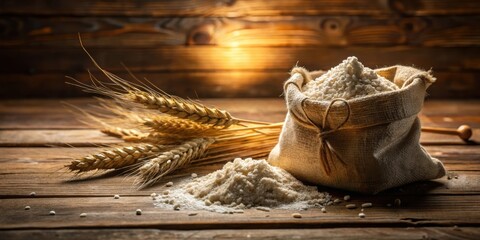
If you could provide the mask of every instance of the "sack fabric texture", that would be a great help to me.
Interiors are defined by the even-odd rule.
[[[268,160],[272,165],[283,168],[302,181],[325,186],[363,193],[374,194],[386,189],[417,181],[439,178],[445,175],[445,169],[442,163],[429,155],[419,142],[421,128],[418,114],[422,108],[426,90],[436,79],[427,72],[404,66],[394,66],[375,70],[376,73],[395,83],[400,90],[381,93],[354,99],[335,99],[331,101],[314,100],[307,97],[302,93],[302,85],[324,73],[320,71],[311,72],[299,67],[293,69],[290,77],[284,85],[286,102],[288,111],[278,143],[270,153]]]

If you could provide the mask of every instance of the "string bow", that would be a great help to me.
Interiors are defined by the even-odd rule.
[[[339,156],[333,148],[328,140],[329,136],[342,128],[343,126],[349,120],[351,113],[351,109],[349,104],[347,100],[339,98],[333,99],[329,104],[323,115],[322,125],[320,126],[313,121],[307,114],[304,109],[305,101],[309,98],[304,98],[302,99],[300,108],[303,114],[309,122],[304,121],[296,115],[293,111],[289,111],[292,117],[299,123],[309,128],[314,127],[317,133],[317,138],[320,140],[319,149],[318,149],[323,168],[328,176],[331,174],[332,166],[335,167],[335,163],[339,162],[343,165],[347,165]],[[332,106],[337,102],[341,102],[345,105],[347,109],[347,113],[344,120],[340,124],[333,128],[330,128],[327,126],[328,122],[328,116],[330,113]],[[302,68],[296,68],[292,69],[292,73],[300,73],[304,79],[308,80],[309,76],[308,71]],[[288,85],[294,85],[300,92],[301,90],[295,81],[287,81],[284,85],[284,91],[286,92]]]
[[[340,162],[343,165],[347,165],[340,157],[336,152],[330,143],[328,139],[329,136],[339,130],[349,119],[351,110],[348,102],[344,99],[337,98],[332,100],[329,104],[323,115],[322,125],[317,125],[306,113],[304,109],[304,103],[307,98],[301,101],[301,108],[305,117],[306,117],[310,124],[308,125],[314,126],[317,133],[317,137],[320,141],[319,148],[319,153],[322,163],[324,169],[327,175],[331,175],[330,174],[332,170],[332,166],[335,167],[336,162]],[[332,107],[336,102],[340,102],[344,103],[347,108],[347,113],[345,119],[340,124],[333,128],[329,128],[327,125],[328,123],[327,119]]]

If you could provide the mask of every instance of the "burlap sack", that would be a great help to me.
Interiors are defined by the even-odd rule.
[[[268,160],[271,164],[283,168],[300,180],[320,185],[364,193],[376,193],[386,189],[417,181],[439,178],[445,175],[444,165],[438,160],[431,157],[419,143],[420,131],[420,122],[417,116],[422,107],[426,90],[435,80],[429,73],[402,65],[374,70],[380,75],[395,83],[400,89],[396,91],[382,93],[349,100],[337,99],[330,101],[320,101],[308,99],[301,91],[301,87],[307,82],[319,76],[321,72],[309,72],[302,68],[295,68],[290,78],[285,84],[285,94],[288,111],[278,143],[270,153]]]

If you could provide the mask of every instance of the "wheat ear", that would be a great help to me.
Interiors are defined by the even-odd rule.
[[[100,130],[100,131],[108,135],[120,138],[136,137],[139,138],[146,136],[147,134],[140,131],[136,129],[123,128],[112,126],[107,126]]]
[[[212,134],[217,133],[219,129],[218,127],[214,127],[210,125],[201,124],[196,122],[185,119],[181,119],[173,117],[165,116],[156,116],[158,117],[147,118],[143,123],[144,125],[149,127],[159,132],[169,134],[173,134],[187,136],[193,136],[201,134],[204,135],[208,135]]]
[[[140,187],[153,184],[166,175],[176,170],[189,164],[193,160],[202,157],[207,149],[214,141],[212,138],[198,138],[186,141],[168,151],[162,153],[156,157],[148,160],[137,170],[140,178],[137,182],[141,183]]]
[[[69,170],[79,172],[77,173],[100,169],[106,170],[107,169],[116,169],[124,167],[131,165],[135,163],[142,158],[155,155],[166,147],[160,145],[144,144],[139,144],[139,145],[120,147],[100,152],[100,153],[88,155],[79,159],[73,160],[69,165],[65,165]]]
[[[228,127],[239,122],[239,120],[233,118],[229,112],[215,108],[206,106],[200,103],[177,97],[168,95],[163,93],[154,92],[133,91],[125,94],[125,98],[127,99],[143,105],[150,109],[155,109],[161,112],[178,118],[187,119],[198,123],[211,125],[219,127]]]

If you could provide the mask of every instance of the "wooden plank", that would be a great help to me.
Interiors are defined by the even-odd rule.
[[[478,14],[480,10],[480,5],[477,1],[459,0],[420,0],[416,1],[400,0],[387,1],[381,0],[362,2],[351,0],[334,1],[330,0],[313,1],[309,0],[277,1],[273,4],[268,1],[259,0],[249,1],[244,0],[228,1],[217,0],[203,1],[182,0],[173,2],[168,0],[147,2],[137,0],[123,1],[119,5],[109,0],[85,0],[80,2],[70,3],[63,1],[32,0],[19,2],[14,0],[2,0],[1,4],[0,13],[14,15],[61,15],[90,16],[94,15],[109,16],[187,16],[195,15],[200,16],[222,16],[277,15],[329,15],[333,14],[344,15],[384,15],[393,12],[410,15],[423,15]]]
[[[145,77],[168,93],[184,97],[199,98],[247,98],[280,97],[283,91],[283,83],[289,76],[288,71],[219,71],[209,72],[190,71],[186,72],[135,72],[134,74],[141,78]],[[84,92],[80,88],[66,84],[65,73],[52,73],[14,74],[0,74],[0,80],[4,87],[0,89],[0,98],[51,98],[92,96]],[[428,98],[473,98],[480,97],[480,80],[480,71],[435,71],[434,76],[438,79],[428,90]],[[66,74],[86,84],[90,81],[87,73],[83,72]],[[114,71],[119,77],[130,80],[129,74],[122,71]]]
[[[422,16],[427,15],[449,15],[474,14],[480,12],[480,5],[477,1],[462,0],[458,1],[450,0],[421,0],[417,1],[403,0],[394,0],[390,2],[391,6],[399,12],[403,14],[412,15],[418,15]]]
[[[70,129],[91,129],[91,127],[82,123],[78,122],[76,116],[66,108],[59,107],[60,100],[42,100],[41,104],[34,100],[16,100],[14,101],[3,101],[0,105],[0,129],[7,130],[23,129],[26,130],[47,129],[51,130]],[[427,100],[420,116],[421,122],[425,126],[457,128],[460,124],[467,124],[475,128],[480,127],[480,118],[476,117],[479,111],[478,105],[478,101]],[[255,120],[276,122],[283,121],[286,111],[283,99],[205,99],[204,103],[211,106],[215,106],[229,111],[235,116],[242,118],[257,119]],[[92,109],[89,105],[95,103],[94,99],[65,100],[65,101],[84,109]],[[249,106],[258,106],[258,108],[252,108]],[[94,141],[94,139],[89,139],[89,141]],[[428,136],[437,136],[431,134]],[[264,111],[257,110],[264,109]]]
[[[61,102],[66,102],[84,109],[93,109],[88,105],[96,103],[94,98],[88,99],[75,99],[53,100],[42,100],[40,105],[38,101],[32,100],[24,100],[4,101],[0,102],[0,129],[8,130],[23,129],[35,130],[36,129],[91,129],[91,127],[77,121],[77,117],[67,108],[62,106]],[[226,109],[235,117],[274,122],[283,121],[286,110],[283,99],[205,99],[202,103],[222,109]],[[9,133],[14,134],[14,132]]]
[[[93,146],[97,145],[121,143],[123,141],[116,138],[108,136],[95,129],[72,129],[48,130],[0,130],[0,147],[37,147],[60,146],[71,146],[78,147]],[[472,143],[466,143],[457,136],[441,134],[426,133],[422,133],[420,140],[420,143],[424,145],[460,145],[475,144],[480,141],[480,129],[476,128],[473,131]]]
[[[133,185],[134,177],[124,175],[118,172],[106,173],[88,173],[75,180],[74,175],[61,168],[73,159],[83,156],[88,153],[98,152],[102,148],[0,148],[1,153],[0,160],[0,174],[2,181],[0,181],[0,198],[25,198],[32,191],[37,193],[37,197],[65,196],[111,196],[115,194],[139,196],[138,195],[148,196],[153,191],[163,192],[163,184],[160,183],[151,188],[139,190]],[[444,163],[450,178],[444,177],[437,180],[414,183],[388,191],[384,195],[433,194],[480,194],[480,146],[426,146],[426,150]],[[186,181],[181,176],[189,176],[193,171],[201,176],[221,168],[223,164],[216,164],[202,167],[190,167],[178,173],[179,175],[164,179],[164,181],[174,180],[176,185]],[[327,189],[327,191],[341,194],[346,194],[337,190]],[[75,192],[71,192],[72,187],[76,188]]]
[[[477,204],[480,200],[479,195],[463,196],[438,195],[438,196],[402,196],[402,207],[396,208],[385,206],[393,201],[396,197],[363,197],[353,198],[350,202],[358,204],[368,201],[373,203],[373,207],[364,211],[367,217],[362,219],[358,217],[359,209],[355,210],[346,209],[343,204],[327,207],[327,213],[323,213],[318,209],[310,209],[302,212],[302,218],[298,219],[292,217],[293,210],[272,210],[268,213],[256,210],[246,210],[244,214],[225,214],[202,211],[198,211],[198,215],[193,217],[186,214],[191,211],[155,208],[149,196],[112,198],[113,197],[59,198],[44,198],[0,199],[0,203],[5,210],[0,218],[0,229],[8,230],[33,228],[38,229],[87,228],[128,228],[189,229],[282,228],[352,227],[389,227],[454,226],[480,226],[480,209]],[[142,216],[135,216],[135,209],[142,209]],[[50,210],[56,210],[56,215],[52,217],[48,214]],[[78,217],[81,212],[88,213],[86,218]],[[31,210],[23,210],[26,205],[31,206]]]
[[[82,148],[66,147],[36,148],[22,147],[13,148],[8,147],[1,148],[0,162],[5,169],[0,169],[2,173],[27,173],[44,172],[49,174],[53,173],[57,170],[56,166],[68,163],[68,161],[76,157],[81,157],[89,153],[94,153],[102,150],[102,147],[80,147]],[[423,146],[432,156],[443,161],[448,170],[457,171],[480,171],[480,146],[475,145],[441,146]]]
[[[0,146],[4,147],[9,146],[30,146],[34,147],[43,146],[72,146],[76,147],[89,146],[95,146],[99,144],[113,144],[122,142],[120,139],[108,136],[102,133],[98,130],[26,130],[0,130]]]
[[[107,16],[193,16],[231,16],[229,17],[256,15],[310,15],[333,14],[373,15],[382,14],[389,12],[387,1],[383,0],[370,1],[367,3],[362,3],[352,0],[348,0],[334,1],[330,0],[314,1],[306,0],[284,1],[276,1],[274,5],[270,1],[256,0],[252,1],[238,0],[229,1],[217,0],[201,1],[183,0],[171,2],[167,0],[146,2],[137,0],[125,1],[116,4],[110,0],[86,0],[79,2],[75,2],[35,0],[30,0],[20,3],[14,0],[2,0],[0,13],[12,15],[42,15]]]
[[[283,83],[289,76],[288,71],[193,71],[179,71],[175,72],[134,72],[136,76],[143,79],[144,77],[154,83],[168,93],[184,97],[196,98],[252,98],[279,97],[283,91]],[[88,84],[91,80],[85,71],[65,74],[61,73],[7,74],[0,74],[0,81],[4,87],[0,89],[0,98],[33,98],[78,97],[91,96],[91,94],[83,92],[80,88],[66,84],[67,79],[65,75],[71,76],[80,81]],[[124,79],[132,79],[127,72],[120,71],[114,73]],[[477,84],[478,81],[474,81],[470,84]]]
[[[78,99],[44,100],[40,102],[37,100],[4,100],[0,102],[0,129],[8,130],[21,129],[90,129],[92,128],[77,121],[75,115],[70,112],[68,108],[62,107],[62,102],[66,102],[84,109],[92,109],[91,105],[97,102],[92,98]],[[480,109],[478,100],[433,100],[428,97],[420,115],[422,124],[426,126],[448,127],[455,128],[462,124],[468,124],[473,127],[480,127]],[[274,99],[270,98],[262,99],[237,99],[233,98],[223,99],[203,99],[202,102],[208,105],[227,110],[237,117],[253,119],[264,121],[278,122],[284,120],[286,109],[284,101],[281,97]],[[254,109],[250,106],[256,106]]]
[[[115,240],[133,239],[215,239],[322,239],[344,239],[348,240],[365,239],[385,239],[396,240],[400,239],[404,240],[411,239],[475,239],[480,237],[480,228],[476,227],[436,227],[402,228],[363,228],[333,228],[311,229],[267,229],[203,230],[169,230],[147,229],[79,229],[57,230],[18,230],[0,231],[0,238],[5,239],[31,240],[32,238],[37,239],[51,239],[55,238],[77,240],[84,240],[86,235],[91,239],[108,239],[115,235]]]
[[[480,72],[474,71],[463,71],[434,71],[433,74],[437,79],[437,80],[427,91],[429,98],[467,98],[465,99],[480,98],[480,92],[476,90],[480,88]]]
[[[161,47],[154,49],[103,49],[91,50],[92,55],[104,68],[113,72],[124,69],[120,62],[122,61],[133,71],[183,71],[248,70],[262,71],[277,70],[286,72],[296,64],[312,70],[317,69],[328,69],[336,65],[348,56],[356,55],[366,66],[377,67],[399,64],[408,65],[414,65],[421,68],[428,69],[432,67],[436,70],[480,70],[480,48],[435,48],[413,47],[363,47],[333,48],[315,47],[287,48],[281,47],[275,48],[259,47],[243,48],[229,47],[199,46],[197,47]],[[90,61],[80,49],[51,49],[24,48],[20,49],[2,49],[2,57],[9,60],[0,66],[0,73],[43,73],[60,71],[66,74],[70,72],[84,72],[88,68],[92,66]]]
[[[164,45],[205,45],[234,46],[302,46],[310,45],[329,46],[373,45],[378,46],[408,45],[423,46],[479,46],[480,31],[475,23],[480,22],[480,16],[426,17],[410,17],[394,16],[376,17],[354,16],[269,16],[267,17],[248,17],[236,18],[214,17],[161,18],[89,17],[0,17],[0,21],[8,30],[2,33],[0,47],[50,46],[55,48],[72,47],[78,48],[79,44],[77,33],[81,34],[90,47],[109,48],[116,47],[139,48],[153,48]]]

